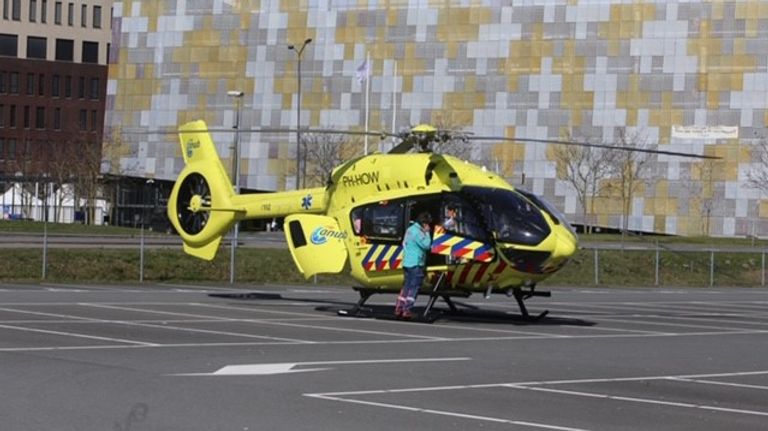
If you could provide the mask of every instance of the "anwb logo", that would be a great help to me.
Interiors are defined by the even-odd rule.
[[[316,228],[312,233],[310,239],[311,242],[316,245],[321,245],[327,242],[328,238],[334,238],[342,240],[348,237],[346,233],[329,228],[320,226]]]

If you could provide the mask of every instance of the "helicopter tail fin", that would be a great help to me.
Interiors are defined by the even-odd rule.
[[[243,210],[233,207],[232,200],[235,195],[229,176],[220,159],[204,121],[200,120],[181,125],[179,134],[182,152],[186,165],[177,178],[168,201],[168,218],[183,240],[185,253],[207,260],[212,260],[215,256],[224,233],[229,230]]]

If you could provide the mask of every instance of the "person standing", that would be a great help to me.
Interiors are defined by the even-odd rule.
[[[395,309],[395,317],[405,319],[411,319],[413,306],[426,274],[426,258],[431,246],[431,238],[430,234],[432,219],[430,214],[426,212],[421,212],[406,231],[403,243],[404,249],[403,265],[404,271],[404,283],[396,302]]]

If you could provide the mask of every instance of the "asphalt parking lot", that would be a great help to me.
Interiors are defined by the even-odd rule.
[[[531,313],[549,309],[551,314],[534,323],[515,318],[516,304],[505,296],[486,300],[479,296],[460,301],[467,306],[461,315],[442,318],[431,324],[338,316],[335,310],[352,305],[358,297],[351,289],[339,287],[276,286],[240,287],[169,285],[30,285],[0,284],[0,388],[0,428],[11,430],[288,430],[493,429],[604,430],[692,429],[703,430],[764,430],[768,419],[768,290],[761,289],[555,289],[551,299],[536,298],[528,303]],[[386,312],[395,298],[383,296],[371,299],[374,310]]]

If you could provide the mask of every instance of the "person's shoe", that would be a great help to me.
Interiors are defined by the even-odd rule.
[[[405,320],[412,320],[413,318],[413,314],[409,312],[402,312],[399,316],[400,319]]]

